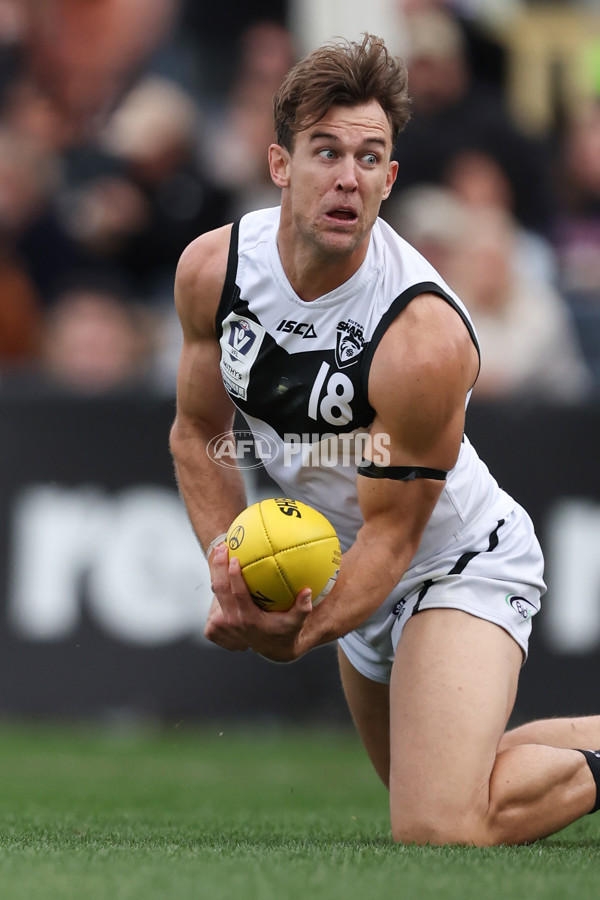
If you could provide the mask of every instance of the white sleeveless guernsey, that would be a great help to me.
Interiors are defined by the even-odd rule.
[[[381,220],[377,220],[364,264],[346,283],[316,300],[304,302],[294,292],[283,271],[276,242],[279,208],[252,212],[241,219],[237,244],[233,235],[230,260],[237,269],[233,288],[231,267],[218,315],[223,383],[252,430],[271,439],[256,445],[271,448],[264,461],[267,471],[286,496],[301,500],[319,509],[333,522],[345,550],[351,545],[362,520],[356,498],[356,459],[352,452],[351,433],[365,432],[375,416],[366,396],[370,362],[384,331],[414,296],[430,291],[441,295],[458,311],[476,342],[474,330],[464,306],[425,259]],[[496,519],[506,516],[515,502],[500,490],[466,439],[422,540],[417,559],[428,558],[455,541],[467,522],[470,528],[481,513]],[[335,434],[340,442],[337,455],[328,444],[327,452],[300,448],[299,442],[310,443]]]
[[[215,323],[221,346],[221,371],[225,388],[257,437],[257,450],[269,448],[263,459],[266,470],[287,497],[298,499],[320,510],[335,526],[344,552],[352,544],[362,521],[355,488],[361,445],[374,416],[367,392],[370,365],[384,331],[414,297],[430,291],[442,297],[457,311],[478,348],[474,327],[465,307],[431,265],[380,218],[375,222],[366,258],[357,272],[338,288],[309,303],[300,299],[291,287],[281,263],[276,240],[281,210],[274,208],[249,213],[233,226],[226,280]],[[439,561],[460,557],[476,549],[515,508],[515,500],[501,490],[465,436],[456,462],[422,537],[420,546],[394,597],[402,595],[402,582],[417,575],[424,580],[439,569]]]

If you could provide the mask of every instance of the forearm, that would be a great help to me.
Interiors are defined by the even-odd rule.
[[[306,620],[298,640],[297,653],[299,657],[314,648],[333,641],[355,629],[377,610],[395,587],[408,567],[416,549],[415,545],[408,541],[400,548],[386,544],[379,535],[373,540],[359,537],[356,542],[343,556],[338,579],[332,591],[319,606],[315,607]]]
[[[246,505],[245,487],[241,472],[237,466],[219,466],[207,453],[209,438],[200,428],[188,426],[176,421],[172,429],[170,445],[175,467],[176,478],[193,528],[201,544],[205,550],[216,536],[227,531],[232,521]]]
[[[305,589],[299,594],[293,607],[287,612],[264,611],[255,604],[248,593],[238,560],[234,557],[229,561],[226,548],[219,548],[212,554],[211,563],[216,600],[211,608],[205,632],[208,639],[230,650],[245,650],[249,648],[272,661],[291,662],[298,659],[312,649],[336,639],[361,624],[385,599],[396,583],[388,552],[384,552],[380,541],[377,552],[373,553],[371,548],[354,546],[343,558],[340,576],[334,589],[319,606],[313,609],[309,592]],[[407,548],[405,559],[409,560],[411,553]],[[378,570],[385,573],[383,577],[377,577]]]
[[[425,479],[406,482],[363,478],[357,482],[364,520],[353,544],[343,556],[338,580],[332,591],[307,619],[298,643],[302,653],[343,636],[365,622],[383,603],[407,571],[420,544],[423,532],[443,489],[441,482]]]
[[[244,650],[249,648],[271,660],[283,662],[294,661],[313,649],[334,640],[359,626],[385,601],[408,567],[418,545],[420,531],[409,527],[404,529],[401,538],[397,531],[394,536],[376,520],[364,525],[352,547],[344,554],[338,580],[332,591],[318,606],[313,608],[309,591],[301,591],[293,607],[287,612],[263,611],[253,601],[244,582],[239,562],[234,555],[229,561],[225,548],[216,550],[210,558],[217,603],[213,604],[205,632],[209,639],[230,650]]]

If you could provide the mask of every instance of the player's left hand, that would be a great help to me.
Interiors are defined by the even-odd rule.
[[[243,651],[250,649],[273,661],[286,662],[299,658],[299,636],[306,618],[312,610],[312,599],[310,591],[306,590],[300,593],[291,609],[285,612],[264,611],[255,604],[250,595],[242,574],[239,561],[234,557],[229,561],[227,545],[221,543],[212,553],[210,562],[211,584],[214,595],[205,630],[205,636],[213,642],[231,651]]]

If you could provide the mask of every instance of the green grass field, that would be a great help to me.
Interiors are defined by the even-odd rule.
[[[89,727],[3,726],[0,730],[0,897],[4,900],[104,900],[144,900],[202,898],[209,900],[285,900],[427,898],[464,900],[597,898],[600,894],[600,816],[590,816],[556,836],[529,847],[484,849],[398,847],[389,837],[386,791],[378,783],[354,734],[270,729],[242,731],[230,725],[193,731],[181,726],[160,731],[105,732]]]

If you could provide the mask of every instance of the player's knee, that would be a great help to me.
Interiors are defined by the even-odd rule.
[[[392,837],[397,843],[441,846],[450,844],[473,846],[486,846],[493,842],[484,822],[474,815],[457,812],[445,815],[439,814],[426,815],[421,813],[410,816],[392,814]]]

